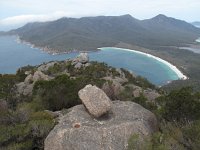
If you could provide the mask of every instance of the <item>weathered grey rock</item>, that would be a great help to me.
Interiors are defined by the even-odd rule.
[[[45,140],[45,150],[126,150],[128,145],[128,140],[132,134],[138,134],[141,141],[146,137],[157,131],[157,123],[155,115],[141,106],[133,102],[129,102],[115,101],[112,107],[112,112],[102,117],[97,120],[90,116],[86,111],[84,105],[79,105],[72,108],[70,112],[61,118],[59,124],[55,126]]]
[[[155,99],[161,96],[159,93],[154,90],[150,89],[147,89],[146,91],[145,89],[143,93],[144,95],[147,99],[148,101],[153,102],[154,102]]]
[[[32,74],[31,74],[26,77],[24,82],[23,82],[16,84],[16,91],[17,95],[31,95],[32,93],[33,87],[35,82],[41,80],[50,80],[50,78],[46,75],[40,71],[36,71],[33,76]]]
[[[27,83],[32,83],[33,81],[33,76],[34,75],[30,74],[25,78],[24,82]]]
[[[79,97],[89,112],[89,113],[95,117],[99,117],[103,115],[108,112],[111,108],[111,101],[108,97],[102,90],[95,86],[89,85],[87,85],[87,86],[78,92]]]
[[[19,95],[17,94],[22,95],[20,94],[25,95],[31,95],[32,93],[33,88],[33,84],[28,84],[24,82],[23,82],[16,84],[16,91],[17,93],[15,94]]]
[[[81,62],[80,64],[79,61],[74,67],[74,68],[79,69],[83,66]]]
[[[143,93],[143,91],[141,87],[135,86],[133,90],[133,96],[137,98],[138,97]]]
[[[143,89],[140,87],[133,84],[127,84],[126,87],[128,87],[132,89],[133,90],[132,95],[135,97],[139,97],[142,93],[143,95]]]
[[[112,99],[114,99],[118,98],[119,95],[125,88],[120,84],[125,82],[124,81],[124,80],[120,78],[114,79],[113,79],[110,77],[104,77],[106,78],[102,78],[108,81],[112,81],[108,83],[109,82],[104,83],[102,87],[103,91]],[[118,80],[119,79],[121,80]]]
[[[84,63],[84,67],[87,67],[91,65],[90,63],[86,63],[85,65]]]
[[[87,63],[89,60],[88,54],[86,53],[79,53],[81,54],[77,57],[78,61],[79,62],[83,64]]]
[[[31,73],[31,71],[25,71],[25,75],[30,75]]]
[[[125,75],[123,71],[119,68],[117,68],[116,71],[120,74],[120,78],[121,78],[125,79]]]
[[[126,83],[124,82],[128,82],[129,81],[125,78],[115,77],[113,78],[109,76],[105,77],[102,79],[109,81],[117,82],[121,84]]]
[[[87,53],[81,53],[76,57],[78,58],[76,58],[72,61],[72,65],[76,65],[78,63],[85,64],[89,62],[89,58]]]
[[[36,71],[33,76],[33,82],[39,81],[40,80],[49,80],[49,77],[40,71]]]
[[[49,68],[54,66],[57,62],[50,62],[46,64],[41,64],[43,65],[39,66],[37,70],[41,72],[44,71],[42,72],[48,71]]]
[[[102,87],[102,89],[110,99],[115,100],[116,96],[114,92],[114,90],[112,86],[113,85],[108,82],[105,82]]]

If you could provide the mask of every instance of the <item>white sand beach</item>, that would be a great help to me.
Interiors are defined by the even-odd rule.
[[[157,61],[161,62],[166,65],[176,73],[179,78],[179,79],[184,80],[188,79],[188,77],[183,74],[177,67],[170,63],[165,60],[162,59],[156,56],[146,53],[134,50],[121,48],[113,47],[104,47],[100,48],[97,48],[101,50],[107,48],[112,48],[120,50],[123,50],[135,53],[141,54],[152,58],[157,60]]]
[[[200,43],[200,39],[199,37],[196,41],[196,42]]]

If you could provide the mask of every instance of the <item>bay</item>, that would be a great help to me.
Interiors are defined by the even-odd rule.
[[[169,67],[165,64],[154,59],[141,54],[131,52],[120,49],[116,50],[115,48],[105,48],[100,51],[94,52],[89,53],[90,60],[101,62],[104,62],[111,66],[118,68],[124,68],[132,72],[137,75],[140,75],[146,78],[153,83],[157,85],[161,85],[165,84],[170,81],[179,79],[176,73]],[[0,74],[11,74],[16,72],[18,68],[28,65],[36,65],[40,64],[44,62],[59,60],[63,60],[76,57],[79,53],[62,54],[56,55],[52,55],[44,52],[36,48],[31,48],[29,45],[21,44],[16,41],[16,37],[12,36],[2,36],[0,39]]]

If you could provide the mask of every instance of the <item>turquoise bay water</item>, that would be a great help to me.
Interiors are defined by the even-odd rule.
[[[157,85],[161,85],[166,83],[169,81],[179,79],[175,72],[166,65],[150,57],[144,55],[112,48],[105,48],[100,51],[89,53],[90,59],[95,61],[104,62],[111,66],[119,68],[124,68],[129,70],[133,72],[138,75],[140,75],[147,78],[148,80]],[[37,65],[46,62],[54,60],[63,60],[76,57],[78,53],[63,54],[57,55],[51,55],[42,51],[38,49],[32,48],[27,45],[16,43],[16,37],[5,36],[7,37],[0,37],[0,73],[15,73],[18,68],[23,66],[30,65]]]

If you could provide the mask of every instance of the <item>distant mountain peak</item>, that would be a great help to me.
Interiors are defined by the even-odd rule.
[[[160,14],[152,18],[152,20],[166,20],[170,19],[170,18],[163,14]]]
[[[200,35],[200,29],[196,28],[192,25],[184,21],[165,16],[161,14],[151,19],[141,20],[136,19],[130,15],[126,14],[121,16],[100,16],[94,17],[72,18],[62,18],[58,20],[49,22],[30,24],[18,29],[8,33],[15,34],[19,35],[21,39],[31,43],[38,47],[47,47],[52,50],[57,49],[61,52],[65,52],[72,49],[81,50],[94,50],[99,47],[111,47],[121,42],[133,45],[137,45],[143,47],[153,47],[163,45],[180,45],[180,43],[188,43],[192,42],[197,39]]]
[[[121,17],[125,17],[134,18],[129,14],[124,14],[126,15],[121,15]]]
[[[169,18],[167,16],[163,14],[160,14],[154,17],[155,18]]]

